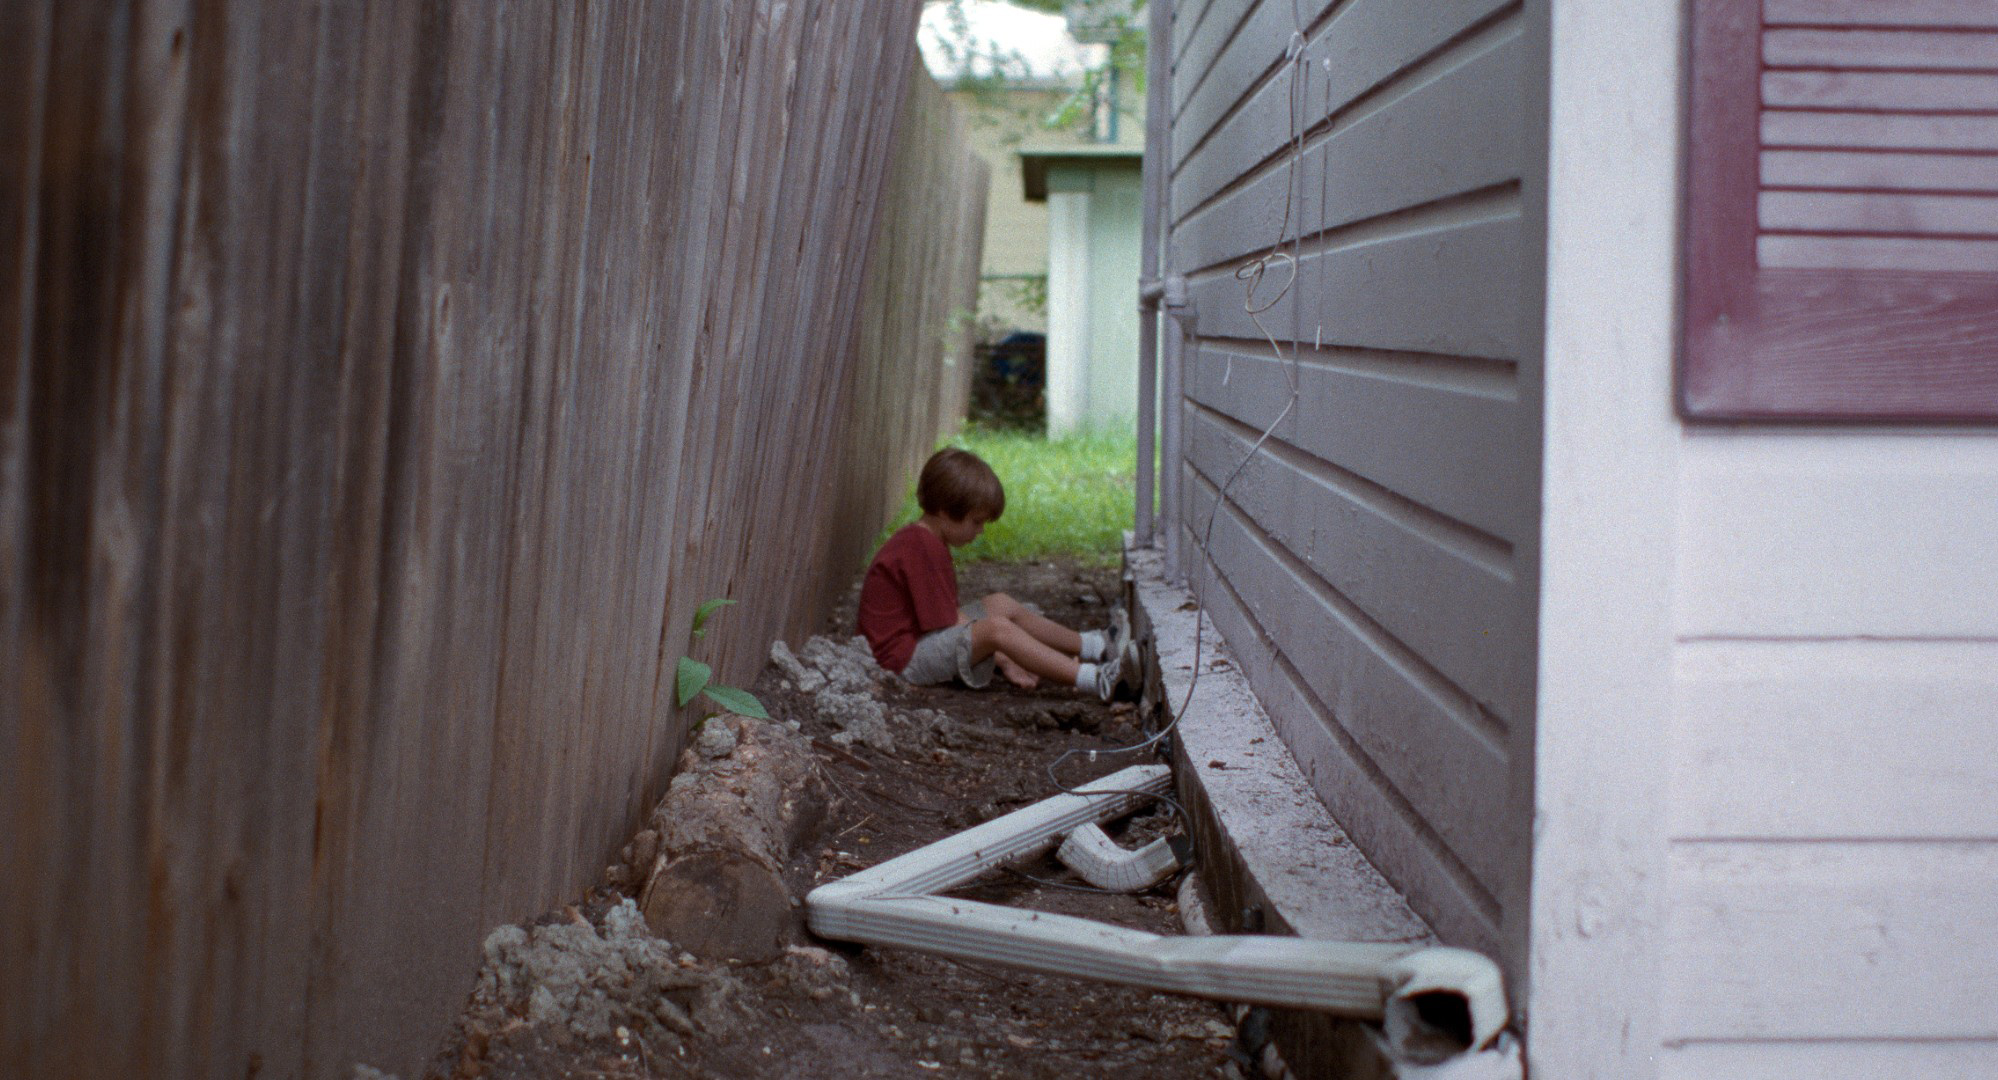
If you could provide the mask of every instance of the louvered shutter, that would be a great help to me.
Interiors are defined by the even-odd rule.
[[[1998,0],[1694,0],[1680,408],[1691,419],[1998,420]]]

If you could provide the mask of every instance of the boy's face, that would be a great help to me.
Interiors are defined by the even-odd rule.
[[[950,547],[962,547],[977,539],[991,519],[991,515],[984,510],[975,510],[963,518],[952,518],[946,515],[939,515],[940,523],[940,535]]]

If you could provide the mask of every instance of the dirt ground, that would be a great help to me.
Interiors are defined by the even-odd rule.
[[[673,1077],[783,1078],[912,1077],[1241,1077],[1235,1031],[1218,1005],[1150,992],[954,961],[909,951],[800,939],[775,961],[759,964],[699,960],[646,933],[633,907],[618,905],[637,885],[598,887],[569,907],[489,938],[482,983],[426,1075],[438,1077]],[[913,688],[891,678],[874,689],[890,714],[942,713],[945,738],[899,739],[885,751],[835,729],[812,699],[771,665],[754,687],[776,721],[795,720],[812,741],[835,797],[824,828],[798,852],[785,877],[794,895],[1055,793],[1045,768],[1063,750],[1124,746],[1144,737],[1134,705],[1105,706],[1065,688]],[[1181,932],[1171,879],[1148,894],[1125,896],[1075,890],[1075,879],[1049,855],[1035,866],[982,879],[957,895],[1077,915],[1164,933]],[[1071,627],[1101,627],[1119,594],[1116,572],[1062,564],[973,564],[959,570],[963,598],[1004,590]],[[1125,755],[1066,764],[1062,778],[1070,784],[1151,758]],[[1175,828],[1163,812],[1141,815],[1125,827],[1153,834]],[[826,629],[829,636],[851,636],[851,598]]]

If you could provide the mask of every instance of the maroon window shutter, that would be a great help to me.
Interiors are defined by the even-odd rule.
[[[1690,419],[1998,420],[1998,0],[1693,0],[1681,410]]]

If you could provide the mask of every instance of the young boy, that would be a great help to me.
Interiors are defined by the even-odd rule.
[[[990,466],[971,452],[947,448],[930,457],[920,475],[916,494],[923,517],[895,533],[878,552],[863,579],[857,628],[868,640],[878,663],[917,685],[939,684],[955,677],[972,687],[987,686],[995,667],[1016,685],[1031,688],[1044,678],[1110,699],[1119,682],[1128,635],[1110,630],[1078,632],[1030,611],[1005,593],[995,593],[959,608],[953,563],[948,548],[967,545],[1004,512],[1004,488]]]

